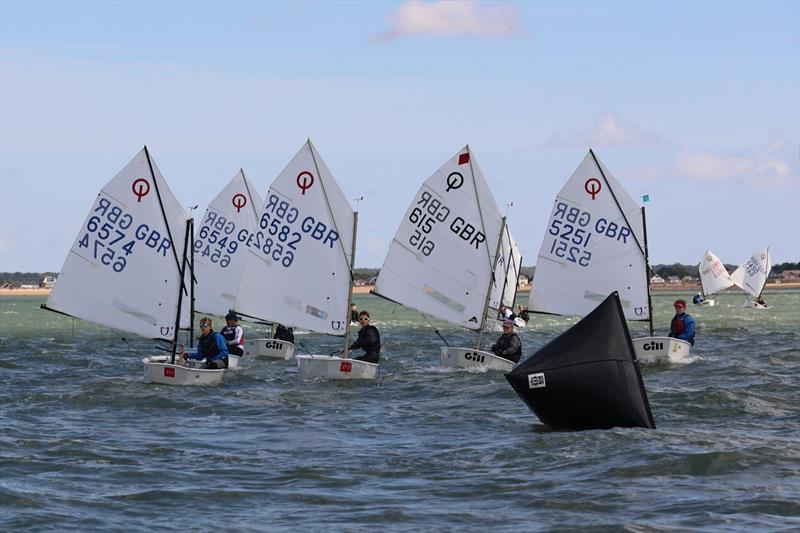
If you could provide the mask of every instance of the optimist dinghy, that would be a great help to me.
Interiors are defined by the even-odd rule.
[[[722,291],[730,287],[734,284],[726,269],[723,264],[715,254],[707,249],[698,267],[701,286],[701,299],[700,306],[715,306],[715,300],[709,297]]]
[[[769,246],[754,253],[740,266],[731,275],[731,279],[734,284],[756,298],[755,300],[746,300],[744,306],[750,308],[763,310],[768,309],[768,305],[762,300],[762,294],[771,270],[771,260]]]
[[[191,308],[186,302],[192,289],[189,251],[192,223],[170,189],[145,147],[113,178],[101,189],[68,254],[57,281],[43,308],[121,331],[128,332],[165,342],[171,355],[144,358],[144,381],[174,385],[219,383],[224,373],[224,369],[208,370],[185,367],[177,363],[175,354],[179,331],[183,329],[191,331]]]
[[[466,146],[423,183],[410,205],[395,235],[380,271],[373,293],[377,295],[464,328],[479,332],[475,348],[444,346],[441,350],[442,366],[454,368],[510,370],[515,363],[480,348],[490,305],[499,306],[503,301],[513,306],[513,297],[521,261],[510,232],[470,148]],[[500,259],[504,240],[508,251],[501,266]]]
[[[357,216],[314,146],[309,139],[270,186],[250,246],[234,308],[238,314],[260,320],[345,338],[342,355],[296,355],[300,378],[305,379],[319,378],[334,379],[376,378],[379,365],[350,358],[348,349],[353,276],[352,271],[355,254]]]
[[[668,343],[653,335],[653,329],[645,209],[636,203],[590,149],[588,153],[556,197],[551,215],[539,253],[528,308],[532,312],[571,316],[585,316],[612,292],[617,292],[626,320],[649,322],[649,336],[634,340],[637,358],[645,362],[664,362],[670,360],[674,349],[681,354],[681,360],[689,355],[691,344],[674,338]]]

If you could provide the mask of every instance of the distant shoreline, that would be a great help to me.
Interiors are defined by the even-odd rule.
[[[0,288],[0,297],[5,296],[46,296],[50,294],[51,289],[47,288],[23,288],[10,289]],[[699,285],[695,283],[691,284],[665,284],[653,284],[650,289],[654,292],[669,291],[676,291],[699,292]],[[769,283],[765,286],[767,290],[776,289],[796,289],[800,288],[800,282],[790,282],[786,283]],[[374,286],[355,286],[353,289],[353,294],[369,294],[374,288]],[[530,291],[530,287],[518,289],[518,293],[525,293]]]

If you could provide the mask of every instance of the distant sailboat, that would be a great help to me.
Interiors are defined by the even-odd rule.
[[[506,307],[513,311],[517,292],[522,259],[519,249],[510,232],[510,228],[506,225],[503,234],[500,252],[495,272],[489,305],[490,309],[502,309]],[[502,332],[502,322],[499,315],[497,320],[487,316],[486,331]],[[524,327],[527,322],[518,316],[514,320],[516,327]]]
[[[178,385],[219,383],[224,369],[202,369],[176,364],[175,360],[179,329],[191,329],[190,297],[192,288],[189,240],[193,223],[174,196],[145,147],[113,178],[100,191],[65,261],[60,274],[44,308],[117,330],[133,333],[166,342],[172,355],[143,358],[144,381]]]
[[[542,422],[552,428],[566,430],[607,429],[614,427],[639,427],[655,429],[654,421],[619,297],[615,291],[576,324],[550,342],[506,375],[513,388]]]
[[[470,148],[466,146],[428,178],[418,190],[397,230],[381,269],[373,292],[380,296],[461,327],[479,332],[475,348],[443,347],[441,351],[442,365],[466,368],[483,367],[492,369],[509,370],[514,365],[511,361],[480,349],[483,331],[487,321],[487,312],[494,293],[497,303],[504,297],[505,266],[501,279],[495,279],[505,227],[505,220],[500,211]]]
[[[626,320],[648,321],[650,336],[633,340],[637,357],[643,361],[680,360],[689,355],[691,346],[688,342],[668,337],[654,336],[650,292],[650,270],[648,254],[645,209],[636,203],[590,149],[581,163],[557,195],[538,258],[528,308],[532,312],[565,315],[585,316],[612,292],[617,292]]]
[[[709,297],[732,286],[733,282],[723,264],[713,252],[706,250],[698,267],[701,285],[701,293],[702,299],[699,305],[708,306],[715,306],[715,300]]]
[[[756,298],[756,301],[746,300],[744,306],[759,309],[766,309],[768,307],[761,297],[771,269],[771,260],[769,246],[765,248],[754,253],[740,266],[731,274],[730,278],[734,284]]]
[[[355,251],[357,216],[314,146],[309,139],[269,187],[253,238],[236,298],[235,309],[242,316],[345,338],[341,355],[297,355],[300,378],[304,379],[321,377],[335,379],[376,378],[379,365],[349,358],[350,309],[353,279],[352,272]]]

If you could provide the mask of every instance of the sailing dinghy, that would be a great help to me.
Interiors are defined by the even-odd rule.
[[[445,346],[441,350],[442,365],[447,367],[511,370],[514,362],[480,349],[482,337],[487,320],[487,311],[496,285],[502,286],[503,279],[495,280],[502,235],[505,231],[505,220],[500,211],[470,148],[466,146],[425,181],[415,195],[394,237],[372,293],[458,326],[479,332],[475,348]]]
[[[568,430],[608,429],[614,427],[639,427],[655,429],[655,425],[621,303],[618,295],[615,291],[577,323],[512,370],[505,376],[520,397],[544,424],[555,429]]]
[[[376,378],[379,364],[349,358],[349,336],[357,217],[337,183],[309,139],[269,187],[250,246],[235,304],[235,311],[241,315],[268,322],[278,323],[315,332],[344,337],[344,347],[340,355],[297,355],[300,378],[318,378],[341,379]]]
[[[205,369],[182,365],[175,359],[179,329],[192,329],[189,299],[192,286],[189,257],[192,222],[174,196],[145,146],[124,168],[101,189],[68,254],[57,281],[43,308],[117,330],[136,334],[168,343],[170,355],[158,355],[143,359],[145,382],[175,385],[207,385],[220,383],[225,369]]]
[[[507,224],[503,234],[500,254],[495,271],[494,281],[490,299],[489,308],[499,310],[506,306],[513,311],[517,293],[518,283],[522,261],[522,257],[518,247],[511,234]],[[497,319],[487,317],[485,331],[502,332],[502,320],[499,315]],[[526,325],[525,320],[517,316],[514,320],[516,326],[520,328]]]
[[[758,309],[767,309],[768,307],[761,297],[771,269],[771,260],[769,246],[754,253],[740,266],[730,276],[733,284],[734,284],[756,298],[756,300],[746,300],[743,306]]]
[[[730,287],[734,284],[726,269],[723,264],[715,254],[707,249],[698,267],[701,286],[701,299],[700,306],[715,306],[715,300],[709,297]]]
[[[645,210],[631,198],[590,149],[588,153],[556,197],[551,215],[539,253],[528,308],[532,312],[571,316],[585,316],[612,292],[617,292],[626,320],[649,321],[649,336],[633,339],[637,357],[644,362],[683,361],[689,355],[691,346],[687,341],[654,335],[650,289],[650,270],[648,254]]]
[[[197,280],[197,292],[196,307],[198,312],[224,317],[234,307],[248,254],[249,246],[255,238],[254,234],[258,228],[259,214],[264,203],[241,168],[212,201],[203,216],[199,229],[194,235],[195,273]],[[266,338],[245,339],[243,359],[267,358],[290,359],[294,353],[294,347],[292,343]]]

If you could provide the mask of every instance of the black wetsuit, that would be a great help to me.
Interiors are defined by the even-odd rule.
[[[360,348],[364,350],[364,354],[353,359],[362,360],[371,363],[378,363],[380,355],[380,335],[378,329],[372,325],[368,325],[359,330],[357,340],[349,347],[352,349]]]
[[[279,324],[276,328],[273,337],[275,339],[290,342],[294,344],[295,341],[292,328],[287,328]]]
[[[493,345],[491,346],[490,351],[496,355],[507,359],[515,363],[519,361],[522,353],[522,344],[518,334],[511,332],[513,333],[503,333]]]

